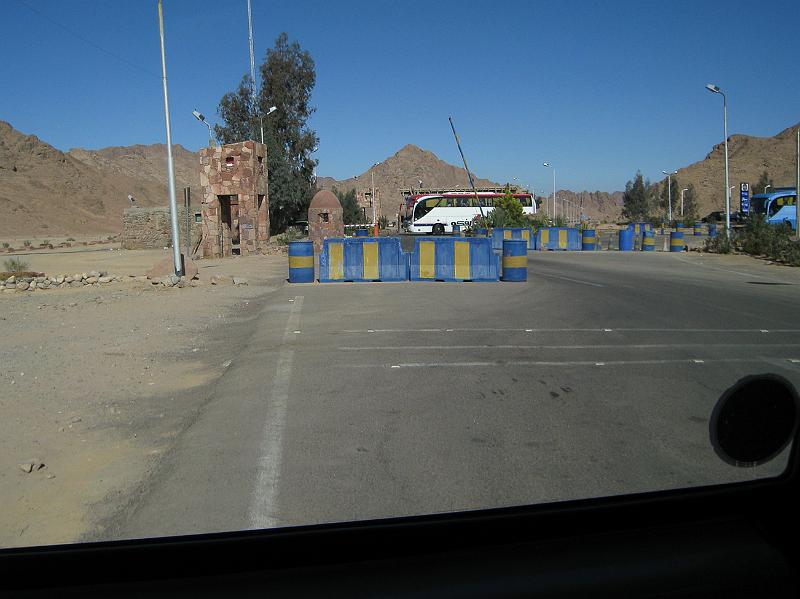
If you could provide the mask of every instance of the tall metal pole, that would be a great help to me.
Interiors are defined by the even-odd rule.
[[[553,219],[555,219],[556,215],[556,172],[554,167],[553,169]]]
[[[248,22],[248,33],[249,53],[251,84],[251,97],[254,110],[258,105],[258,100],[256,96],[256,89],[257,89],[255,77],[254,54],[254,47],[252,27],[252,19],[251,0],[247,0]],[[263,118],[259,112],[260,136],[261,142],[263,145],[264,141]]]
[[[795,200],[796,211],[795,232],[796,238],[800,240],[800,127],[798,127],[797,134],[796,166],[796,177]]]
[[[166,69],[162,0],[158,0],[158,12],[160,39],[163,91],[166,135],[167,153],[168,186],[171,223],[171,231],[173,250],[174,271],[177,276],[181,276],[183,272],[179,241],[179,233],[175,185],[174,169],[171,136],[170,118]]]
[[[184,187],[184,201],[186,213],[186,227],[185,250],[185,256],[190,258],[191,229],[190,231],[190,206],[191,202],[190,197],[190,187]]]
[[[726,203],[726,234],[730,239],[730,200],[728,150],[727,112],[727,100],[725,92],[719,91],[723,97],[724,119],[724,128],[725,168]]]
[[[672,219],[672,215],[671,194],[671,174],[668,174],[668,219],[671,223]]]
[[[476,190],[472,176],[467,164],[460,142],[453,123],[452,117],[448,117],[459,151],[467,173],[469,182],[475,196],[476,202],[479,208],[481,219],[485,217],[483,209],[480,203],[480,199]]]
[[[376,199],[375,195],[374,174],[374,164],[371,170],[371,194],[372,212],[373,230],[374,236],[378,237],[376,214]]]

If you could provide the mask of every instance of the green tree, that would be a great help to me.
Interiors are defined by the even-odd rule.
[[[363,211],[357,202],[355,189],[351,189],[346,192],[342,192],[335,188],[332,190],[339,200],[342,206],[344,224],[361,224],[366,222]]]
[[[295,220],[304,218],[311,199],[316,190],[312,175],[317,162],[310,157],[319,142],[316,133],[307,126],[308,119],[315,109],[310,104],[311,93],[315,84],[315,66],[311,55],[296,42],[289,43],[287,33],[280,33],[274,47],[267,50],[265,58],[259,69],[263,84],[256,98],[253,94],[253,83],[249,75],[244,76],[236,90],[225,94],[220,101],[218,111],[224,124],[215,126],[216,137],[223,143],[231,143],[251,139],[260,140],[260,130],[263,125],[268,158],[270,228],[273,233],[285,230],[286,226]],[[272,105],[278,109],[267,117],[268,110]]]
[[[769,189],[774,189],[774,183],[772,179],[768,174],[767,170],[764,170],[761,175],[758,181],[755,185],[751,187],[750,192],[751,195],[765,193],[765,187],[768,185],[773,186]]]
[[[502,221],[502,224],[497,224],[494,226],[517,227],[525,227],[529,224],[525,215],[522,205],[518,199],[514,197],[507,185],[504,195],[494,200],[494,208],[492,211],[492,219],[496,222]]]
[[[640,171],[637,171],[633,181],[629,180],[626,184],[623,200],[624,205],[622,213],[624,217],[630,220],[640,221],[646,219],[650,210],[650,206],[648,190],[650,186],[649,182],[645,181]]]

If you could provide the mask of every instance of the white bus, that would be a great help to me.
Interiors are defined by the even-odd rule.
[[[497,191],[485,192],[477,191],[478,199],[472,191],[447,191],[449,192],[409,195],[401,209],[400,217],[403,229],[410,233],[424,233],[438,235],[453,232],[453,225],[459,225],[463,229],[476,217],[481,215],[481,208],[485,216],[493,209],[495,198],[503,197],[504,193]],[[511,194],[521,203],[525,214],[532,215],[536,213],[536,206],[531,193],[520,192]]]

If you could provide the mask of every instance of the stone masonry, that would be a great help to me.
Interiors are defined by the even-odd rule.
[[[123,216],[123,224],[122,245],[123,249],[150,249],[168,247],[172,246],[170,212],[168,206],[146,208],[134,207],[125,209]],[[201,224],[195,220],[195,211],[190,208],[190,224],[189,228],[191,236],[190,248],[194,249],[201,238]],[[185,206],[178,206],[178,215],[179,235],[181,250],[185,247],[186,223],[186,211]]]
[[[204,257],[218,257],[231,255],[238,240],[239,251],[241,255],[255,254],[264,251],[269,239],[268,184],[266,146],[251,140],[214,147],[205,147],[200,150],[202,201],[202,244],[201,252]]]
[[[356,198],[358,206],[364,210],[363,214],[364,214],[368,223],[372,223],[373,218],[372,195],[372,187],[368,187],[364,188],[356,188]],[[376,187],[375,190],[375,216],[378,220],[382,214],[381,209],[381,196],[380,189]]]
[[[308,210],[309,238],[313,243],[315,253],[321,252],[323,239],[344,236],[343,210],[339,201],[335,194],[328,190],[320,190],[313,197]]]

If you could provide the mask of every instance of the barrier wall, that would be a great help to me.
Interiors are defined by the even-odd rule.
[[[682,252],[684,248],[684,233],[681,231],[676,231],[670,234],[670,252]]]
[[[492,246],[494,250],[502,250],[504,240],[512,239],[513,240],[522,240],[526,241],[528,251],[535,249],[535,238],[530,228],[496,228],[492,230]]]
[[[642,235],[641,250],[644,251],[655,251],[655,235],[653,231],[644,231]]]
[[[632,230],[635,237],[639,237],[644,231],[648,231],[652,229],[651,225],[648,223],[628,223],[628,229]]]
[[[289,243],[288,252],[288,279],[290,283],[306,283],[314,281],[314,263],[313,242],[309,241],[293,241]]]
[[[619,230],[619,236],[618,247],[619,251],[632,251],[634,247],[634,229],[631,227]]]
[[[709,224],[708,227],[708,233],[710,237],[716,237],[718,233],[716,224]]]
[[[399,238],[373,238],[355,237],[353,238],[333,238],[325,239],[319,261],[319,281],[324,282],[400,281],[408,280],[408,271],[407,260],[402,250]]]
[[[463,238],[441,237],[433,237],[424,239],[416,238],[413,251],[410,255],[409,279],[413,281],[499,281],[498,257],[492,250],[492,239],[485,237],[467,237]]]
[[[584,251],[593,251],[597,249],[597,240],[596,231],[591,229],[585,229],[582,231],[581,240],[582,245],[581,249]]]
[[[702,224],[700,223],[695,223],[694,225],[693,232],[695,236],[698,236],[703,235]]]
[[[354,236],[357,237],[367,237],[370,235],[369,234],[368,230],[364,229],[356,229],[354,232]]]
[[[535,243],[538,250],[581,250],[581,234],[579,229],[558,227],[551,227],[537,230]]]
[[[528,245],[527,240],[503,239],[502,256],[502,281],[521,282],[527,281],[527,253]]]

